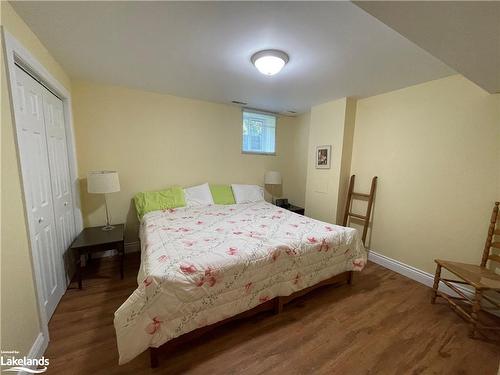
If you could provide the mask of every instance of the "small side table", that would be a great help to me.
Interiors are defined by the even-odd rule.
[[[71,247],[76,253],[76,270],[79,289],[82,289],[82,278],[81,255],[89,255],[95,252],[100,252],[115,249],[117,250],[120,258],[120,268],[121,280],[124,276],[124,224],[116,224],[112,230],[106,231],[101,230],[104,227],[93,227],[85,228],[72,243]]]
[[[287,210],[291,211],[300,215],[304,215],[305,211],[305,209],[301,207],[290,204],[287,208]]]
[[[286,207],[281,207],[295,213],[299,214],[300,215],[304,215],[305,211],[305,209],[301,207],[290,204]]]

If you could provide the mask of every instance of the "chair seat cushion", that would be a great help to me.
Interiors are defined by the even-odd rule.
[[[462,279],[477,289],[489,289],[500,290],[500,275],[484,267],[470,264],[436,259],[435,262]]]

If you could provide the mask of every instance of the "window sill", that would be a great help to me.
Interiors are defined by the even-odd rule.
[[[242,154],[257,155],[272,156],[276,156],[276,153],[257,152],[251,151],[241,151]]]

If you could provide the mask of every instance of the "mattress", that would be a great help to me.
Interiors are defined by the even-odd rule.
[[[157,347],[174,338],[191,331],[220,321],[248,310],[277,296],[286,296],[346,271],[361,271],[366,263],[366,253],[355,229],[338,226],[308,218],[264,202],[246,204],[198,206],[150,212],[143,217],[140,228],[141,250],[141,265],[138,276],[138,287],[115,313],[114,324],[116,332],[120,364],[126,363],[150,347]]]

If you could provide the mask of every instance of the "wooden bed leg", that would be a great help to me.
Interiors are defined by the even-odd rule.
[[[150,367],[152,368],[156,368],[159,366],[158,349],[156,348],[151,348],[149,349],[150,353]]]
[[[274,310],[275,314],[278,314],[282,312],[283,308],[283,301],[281,297],[276,297],[275,302]]]
[[[347,280],[348,285],[353,285],[354,283],[354,271],[349,271],[348,275]]]

